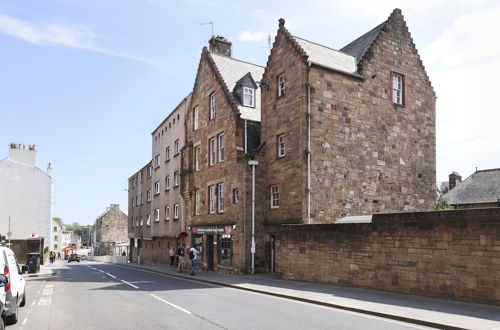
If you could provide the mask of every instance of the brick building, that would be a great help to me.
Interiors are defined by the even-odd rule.
[[[203,48],[192,94],[191,105],[186,115],[186,146],[183,151],[183,168],[182,191],[186,207],[186,223],[190,236],[188,242],[196,247],[200,252],[200,263],[209,270],[238,273],[248,270],[251,266],[250,246],[251,242],[251,195],[251,167],[248,163],[260,142],[260,92],[257,83],[261,78],[264,68],[260,66],[240,61],[231,57],[231,43],[222,37],[212,37],[209,42],[210,50]]]
[[[128,239],[127,234],[127,215],[120,210],[118,204],[112,204],[96,219],[94,227],[95,229],[96,241],[94,247],[94,255],[113,255],[115,244],[122,244],[126,243]],[[77,241],[71,242],[79,249]]]

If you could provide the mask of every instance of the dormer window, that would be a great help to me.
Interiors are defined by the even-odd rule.
[[[254,107],[255,105],[255,91],[253,88],[243,87],[243,105],[245,106]]]

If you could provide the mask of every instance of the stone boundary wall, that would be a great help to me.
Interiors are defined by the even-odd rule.
[[[371,223],[326,224],[312,225],[284,225],[280,227],[277,237],[277,270],[284,279],[300,280],[374,289],[425,296],[500,305],[500,208],[479,209],[374,215]]]

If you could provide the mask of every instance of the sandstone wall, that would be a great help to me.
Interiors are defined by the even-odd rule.
[[[277,238],[277,269],[283,278],[384,290],[403,293],[500,305],[500,208],[468,210],[375,215],[371,224],[284,225],[279,230]]]

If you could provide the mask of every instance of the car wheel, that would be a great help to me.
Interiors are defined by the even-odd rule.
[[[78,259],[78,264],[80,262]]]
[[[0,330],[4,330],[5,328],[4,324],[3,317],[0,317]]]
[[[15,310],[13,314],[6,317],[6,323],[7,325],[11,325],[17,323],[18,319],[18,313],[19,305],[18,307],[17,297],[16,300],[14,302]]]
[[[20,307],[21,307],[25,306],[26,300],[26,292],[24,292],[22,302],[21,300]]]

